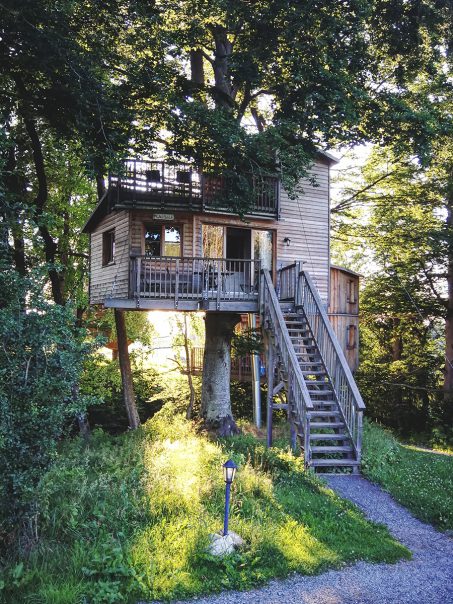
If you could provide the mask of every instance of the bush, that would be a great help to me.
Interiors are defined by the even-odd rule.
[[[0,548],[9,545],[16,537],[20,526],[29,528],[21,535],[32,540],[36,532],[35,520],[37,511],[34,490],[38,482],[56,455],[58,441],[79,413],[84,413],[89,401],[87,397],[77,395],[77,386],[83,357],[89,348],[84,341],[85,332],[75,327],[75,317],[71,308],[50,304],[43,296],[44,285],[39,278],[22,279],[12,271],[4,271],[0,276],[0,289],[5,296],[0,302],[0,420],[0,465],[2,469],[2,479],[0,485]]]
[[[92,354],[85,359],[80,388],[81,393],[100,399],[102,402],[90,408],[88,414],[90,425],[101,427],[114,434],[128,430],[129,422],[123,399],[121,377],[118,360],[108,360],[103,354]],[[141,365],[137,362],[136,354],[131,353],[131,366],[137,407],[141,421],[145,421],[163,406],[163,402],[158,395],[164,387],[160,385],[159,374],[155,369]]]

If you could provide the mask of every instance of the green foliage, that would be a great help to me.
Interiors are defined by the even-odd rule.
[[[72,424],[77,415],[84,412],[92,397],[77,396],[77,389],[83,358],[90,348],[84,341],[85,332],[75,327],[75,319],[72,309],[50,304],[42,295],[43,279],[35,276],[33,280],[20,279],[13,271],[6,270],[0,273],[0,339],[2,343],[0,350],[0,458],[2,470],[2,480],[0,484],[0,545],[5,547],[23,522],[31,522],[31,517],[37,513],[34,489],[45,471],[56,457],[58,441]]]
[[[129,423],[123,399],[121,375],[118,360],[108,360],[103,354],[92,354],[85,358],[80,383],[80,392],[85,395],[93,397],[103,402],[89,408],[88,417],[91,425],[101,427],[112,433],[119,433],[128,429]],[[161,393],[164,389],[162,377],[154,368],[144,365],[141,361],[140,354],[134,351],[130,354],[132,374],[137,407],[141,420],[145,421],[163,405]]]
[[[363,459],[362,470],[365,476],[381,485],[398,501],[409,508],[417,517],[426,522],[432,523],[443,529],[453,529],[453,456],[417,450],[402,445],[393,437],[391,433],[370,422],[365,422],[363,445]]]
[[[9,560],[3,575],[3,596],[6,604],[30,600],[38,602],[50,601],[67,604],[86,600],[98,604],[124,602],[135,604],[138,600],[171,599],[235,588],[245,589],[276,576],[285,576],[294,571],[310,574],[359,559],[392,562],[410,554],[391,537],[384,527],[373,525],[351,504],[341,499],[315,479],[304,474],[302,461],[281,450],[266,451],[253,437],[239,437],[220,444],[210,442],[168,404],[138,431],[113,438],[97,430],[88,445],[77,439],[66,443],[57,462],[40,483],[38,494],[42,518],[40,542],[27,558]],[[221,467],[227,456],[232,456],[239,465],[232,496],[231,527],[245,538],[247,547],[220,560],[206,553],[210,533],[221,530],[224,504],[224,485]],[[22,577],[14,583],[13,574]]]
[[[250,328],[238,333],[234,333],[231,344],[233,355],[240,357],[244,356],[247,354],[259,354],[263,352],[264,346],[260,329]]]

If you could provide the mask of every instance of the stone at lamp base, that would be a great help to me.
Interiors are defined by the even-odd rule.
[[[237,534],[231,531],[225,536],[222,534],[214,534],[210,536],[211,542],[209,548],[209,554],[216,556],[223,556],[232,553],[235,549],[244,545],[244,540]]]

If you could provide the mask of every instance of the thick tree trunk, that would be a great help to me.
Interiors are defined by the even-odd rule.
[[[191,79],[193,83],[198,85],[203,86],[205,82],[204,68],[203,61],[203,52],[199,49],[195,49],[190,52],[191,75]]]
[[[135,396],[134,392],[128,346],[125,320],[124,311],[114,309],[118,346],[118,354],[122,380],[123,392],[123,397],[129,421],[130,429],[137,429],[140,425],[140,420],[136,406]]]
[[[208,313],[205,320],[206,328],[206,336],[203,363],[203,375],[201,408],[202,416],[208,428],[216,430],[218,436],[229,436],[239,432],[232,415],[230,393],[231,355],[231,341],[234,327],[240,320],[240,315],[233,313]]]
[[[445,374],[443,387],[445,392],[445,398],[451,402],[453,398],[453,243],[448,244],[448,257],[447,280],[448,296],[446,302],[445,335]],[[447,204],[447,218],[446,223],[450,238],[452,237],[451,231],[453,230],[453,199],[452,202]]]

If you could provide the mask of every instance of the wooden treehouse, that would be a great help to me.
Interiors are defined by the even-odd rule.
[[[344,314],[333,305],[338,338],[328,317],[329,303],[345,294],[337,284],[342,282],[342,269],[330,266],[329,211],[329,170],[335,160],[328,154],[320,152],[312,168],[315,184],[307,179],[301,185],[296,199],[290,199],[276,175],[252,177],[254,195],[246,217],[235,216],[220,199],[224,183],[221,177],[201,173],[192,164],[157,161],[127,160],[118,174],[109,176],[108,189],[84,227],[84,232],[90,233],[90,303],[124,311],[159,310],[202,311],[213,313],[233,312],[249,315],[251,327],[258,316],[265,343],[265,369],[267,388],[268,445],[272,443],[272,409],[286,409],[290,424],[293,444],[299,439],[307,466],[318,471],[347,468],[357,471],[360,466],[363,402],[350,370],[356,367],[357,343],[357,277],[349,273],[355,286],[346,285],[345,293],[355,292]],[[253,374],[260,385],[259,362],[246,366],[242,360],[235,372]],[[194,357],[193,363],[200,367],[200,359]],[[343,322],[335,317],[348,316]]]

